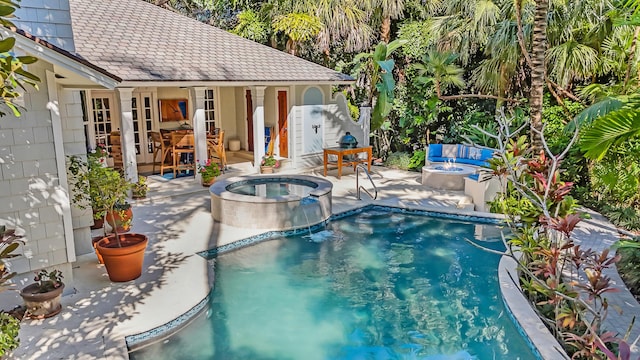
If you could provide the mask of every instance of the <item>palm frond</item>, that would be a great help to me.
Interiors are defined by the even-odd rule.
[[[586,45],[580,43],[575,40],[570,40],[549,49],[548,58],[548,63],[553,65],[549,73],[555,78],[557,83],[564,87],[568,86],[573,79],[578,78],[583,79],[594,72],[598,63],[598,55],[596,50]]]
[[[625,104],[624,100],[619,97],[610,96],[612,97],[606,97],[583,110],[568,124],[565,130],[568,132],[573,132],[576,124],[581,127],[588,126],[594,121],[622,108]]]
[[[632,138],[640,136],[640,96],[635,96],[628,101],[623,107],[598,118],[588,127],[583,130],[580,147],[585,152],[585,156],[598,160],[602,159],[612,145],[619,144]]]

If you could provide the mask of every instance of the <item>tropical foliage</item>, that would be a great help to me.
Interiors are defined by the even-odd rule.
[[[27,84],[37,89],[40,79],[35,75],[26,70],[25,66],[36,62],[37,58],[28,55],[22,56],[16,56],[13,50],[16,41],[15,37],[8,37],[0,40],[0,76],[2,79],[2,85],[0,88],[0,117],[6,115],[8,110],[15,116],[19,117],[21,114],[20,106],[15,102],[22,94],[26,89]],[[21,0],[0,0],[0,24],[6,27],[15,27],[9,19],[14,16],[15,10],[19,7],[18,2]]]
[[[472,142],[496,148],[499,142],[485,134],[497,134],[496,116],[502,111],[523,121],[528,120],[529,127],[512,146],[517,147],[526,142],[540,151],[545,140],[552,153],[562,151],[572,140],[572,130],[579,128],[579,140],[564,155],[562,172],[557,174],[557,181],[573,182],[570,192],[583,203],[602,212],[618,225],[631,229],[638,228],[640,182],[638,177],[640,121],[640,0],[602,1],[598,0],[553,1],[469,0],[426,1],[420,0],[304,0],[296,1],[274,0],[149,0],[182,12],[251,39],[352,75],[356,80],[352,85],[336,89],[345,93],[353,110],[357,105],[372,106],[372,140],[375,156],[394,161],[398,153],[411,154],[411,166],[417,166],[426,145],[433,142],[455,143]],[[525,216],[535,216],[535,206],[525,198],[510,197],[504,201]],[[297,29],[298,24],[309,24],[303,29]]]
[[[547,326],[574,359],[620,359],[614,350],[620,350],[621,357],[627,344],[623,340],[605,331],[600,327],[607,315],[608,305],[606,294],[616,290],[605,272],[619,260],[619,256],[610,256],[608,250],[598,253],[575,243],[572,237],[574,229],[586,215],[580,213],[576,201],[569,195],[573,184],[560,179],[561,163],[576,137],[575,136],[559,154],[533,153],[526,136],[518,136],[518,130],[513,130],[510,122],[505,118],[496,137],[500,156],[490,161],[495,175],[503,182],[501,193],[492,206],[500,208],[508,217],[508,222],[512,235],[508,241],[509,249],[517,249],[520,254],[508,253],[518,262],[521,288]],[[583,280],[569,274],[581,273],[587,278]],[[548,149],[543,137],[543,146]]]

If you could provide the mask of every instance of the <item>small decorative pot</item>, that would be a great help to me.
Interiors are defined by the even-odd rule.
[[[261,173],[265,174],[269,174],[274,173],[274,168],[270,166],[261,166],[260,169],[261,169]]]
[[[102,217],[100,217],[96,219],[95,214],[95,210],[94,212],[94,223],[91,227],[91,229],[102,229],[104,225],[104,218]]]
[[[27,286],[20,291],[20,295],[23,299],[26,309],[25,316],[36,319],[41,318],[47,318],[58,314],[62,308],[60,301],[61,295],[64,288],[64,284],[57,288],[45,293],[40,293],[38,284],[32,284]]]
[[[211,186],[215,181],[215,177],[209,179],[205,179],[204,176],[201,180],[202,185],[206,187],[209,186]]]

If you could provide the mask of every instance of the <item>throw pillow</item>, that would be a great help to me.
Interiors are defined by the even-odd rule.
[[[481,158],[482,150],[478,148],[472,147],[469,150],[469,158],[474,160],[478,160]]]
[[[465,145],[458,145],[458,151],[457,158],[468,158],[469,155],[468,150],[469,152],[469,147]]]
[[[444,144],[442,150],[442,157],[447,158],[456,158],[458,153],[458,145]]]

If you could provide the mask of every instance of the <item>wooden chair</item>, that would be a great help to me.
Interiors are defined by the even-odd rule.
[[[153,155],[153,165],[152,172],[155,173],[155,168],[157,163],[161,164],[160,165],[160,175],[162,176],[165,170],[173,170],[173,160],[171,159],[172,153],[171,140],[169,136],[163,136],[160,132],[152,131],[148,133],[150,135],[154,150]],[[160,156],[159,162],[157,159],[159,154]]]
[[[207,136],[207,147],[208,157],[212,159],[216,158],[219,159],[221,172],[225,170],[227,166],[227,162],[225,149],[224,142],[224,130],[218,129],[217,134]]]
[[[195,149],[194,136],[191,131],[173,131],[171,134],[171,141],[173,157],[173,168],[174,178],[176,178],[178,171],[192,171],[194,176],[196,169],[194,157],[195,155]]]

